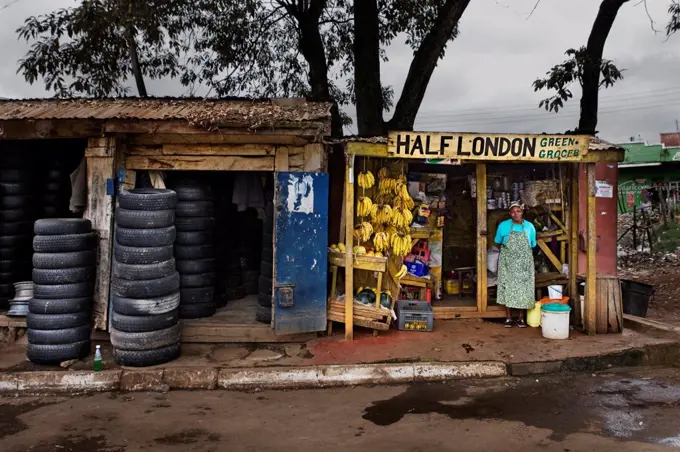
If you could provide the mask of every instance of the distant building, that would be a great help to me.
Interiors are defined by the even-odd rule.
[[[675,145],[669,145],[680,139],[680,134],[674,133],[661,134],[661,144],[648,144],[643,141],[633,141],[618,144],[626,151],[624,161],[619,164],[618,178],[619,212],[631,212],[634,206],[639,207],[644,200],[643,194],[655,185],[660,184],[666,185],[676,193],[680,192],[680,141]]]

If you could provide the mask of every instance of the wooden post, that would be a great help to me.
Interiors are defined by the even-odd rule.
[[[353,341],[353,240],[354,218],[354,154],[346,155],[345,188],[345,242],[346,246],[345,261],[345,341]]]
[[[574,320],[577,326],[583,325],[583,314],[581,311],[581,305],[578,290],[578,284],[577,277],[578,271],[579,233],[579,179],[580,181],[579,163],[572,164],[571,179],[571,184],[569,226],[569,255],[568,259],[569,275],[569,293],[574,305]]]
[[[486,312],[488,301],[487,274],[487,175],[487,170],[485,162],[476,164],[476,182],[477,204],[477,297],[477,307],[480,312]],[[462,282],[460,288],[462,294]]]
[[[90,139],[85,153],[87,172],[87,185],[88,191],[87,206],[83,217],[91,220],[93,230],[98,236],[98,257],[93,300],[93,310],[94,328],[107,331],[108,325],[108,308],[113,240],[114,198],[107,193],[107,179],[116,179],[116,143],[115,138]]]
[[[596,334],[597,295],[597,284],[596,280],[597,274],[596,258],[597,244],[597,232],[596,227],[597,213],[596,208],[595,163],[587,163],[587,170],[588,195],[587,200],[587,255],[585,312],[584,321],[585,330],[587,334]]]

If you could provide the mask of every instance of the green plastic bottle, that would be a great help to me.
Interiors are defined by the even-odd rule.
[[[103,364],[101,350],[101,345],[96,345],[95,358],[94,356],[93,369],[95,371],[101,371],[103,368]]]

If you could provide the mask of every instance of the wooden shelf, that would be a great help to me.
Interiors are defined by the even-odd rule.
[[[410,234],[411,238],[414,239],[429,239],[433,231],[429,228],[425,227],[426,228],[412,228]]]
[[[353,268],[361,270],[383,272],[383,273],[387,271],[387,259],[388,258],[353,254]],[[345,253],[332,250],[329,250],[328,254],[329,264],[339,267],[345,267]]]

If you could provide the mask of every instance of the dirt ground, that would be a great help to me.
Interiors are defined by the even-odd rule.
[[[229,451],[282,451],[301,452],[362,450],[381,451],[521,451],[572,452],[576,451],[621,452],[663,451],[680,445],[680,372],[676,369],[641,369],[595,374],[518,379],[502,379],[403,386],[241,393],[235,392],[105,393],[78,397],[0,398],[0,438],[3,452],[36,452]]]
[[[628,279],[653,285],[655,288],[655,293],[650,302],[647,318],[675,325],[680,326],[680,261],[670,261],[662,259],[656,259],[654,263],[645,263],[629,268],[624,268],[619,270],[619,277],[623,279]]]

